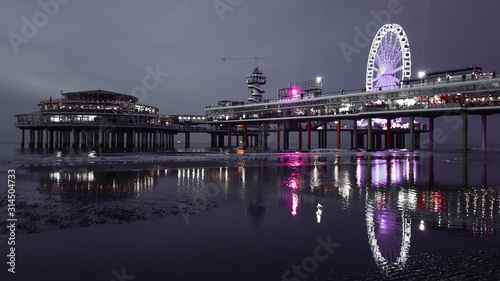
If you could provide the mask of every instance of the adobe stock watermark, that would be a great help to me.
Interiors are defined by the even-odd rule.
[[[189,216],[197,214],[204,210],[206,210],[209,205],[209,199],[217,197],[220,193],[222,187],[219,183],[214,181],[210,181],[205,184],[201,190],[197,190],[187,203],[179,203],[178,206],[180,212],[186,224],[190,224],[191,221]]]
[[[67,5],[71,0],[40,0],[38,3],[41,9],[32,15],[31,20],[26,17],[22,17],[21,20],[23,24],[19,34],[12,32],[8,32],[7,36],[13,50],[16,54],[20,51],[19,47],[23,44],[28,44],[30,40],[34,38],[39,32],[40,28],[44,27],[48,24],[50,19],[55,17],[59,13],[61,5]]]
[[[300,266],[295,264],[291,266],[291,269],[287,270],[282,274],[281,279],[283,281],[294,281],[307,280],[311,273],[315,272],[318,268],[320,262],[324,262],[334,253],[334,249],[338,248],[342,244],[336,243],[332,243],[331,239],[331,235],[326,236],[326,241],[319,237],[315,240],[319,243],[314,250],[312,256],[304,258]]]
[[[135,279],[135,276],[129,275],[126,272],[126,268],[124,267],[122,267],[121,272],[116,271],[118,270],[112,269],[111,272],[114,277],[109,280],[111,281],[130,281]]]
[[[162,72],[160,69],[160,64],[157,64],[154,69],[148,65],[145,69],[147,73],[142,80],[142,84],[134,87],[131,91],[131,95],[138,97],[141,102],[147,97],[149,91],[154,91],[163,81],[167,77],[171,74],[168,72]]]
[[[238,6],[243,2],[246,0],[215,0],[212,2],[215,10],[221,22],[224,20],[224,14],[228,12],[233,12],[237,6]]]
[[[390,22],[392,18],[392,15],[396,15],[401,13],[403,9],[399,0],[389,0],[387,4],[387,9],[384,9],[377,12],[373,10],[370,13],[374,20],[366,23],[363,31],[360,27],[356,26],[353,29],[355,33],[353,40],[353,45],[346,42],[341,42],[339,46],[347,62],[347,63],[351,63],[353,54],[359,54],[361,50],[371,45],[372,39],[370,38],[374,38],[380,28],[385,24]]]

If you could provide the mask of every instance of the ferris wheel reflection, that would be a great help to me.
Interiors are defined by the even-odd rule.
[[[329,165],[324,165],[325,161],[315,161],[314,157],[302,165],[294,165],[288,177],[278,183],[289,192],[282,192],[283,200],[288,204],[291,216],[301,216],[301,208],[316,209],[315,215],[316,222],[321,224],[324,210],[321,198],[325,196],[336,198],[342,209],[349,209],[356,199],[364,201],[368,240],[375,262],[381,269],[402,268],[408,260],[410,250],[412,214],[417,210],[417,191],[413,187],[417,180],[417,170],[416,159],[411,155],[376,155],[361,155],[354,159],[343,159],[337,155],[334,160],[326,161]],[[317,195],[313,199],[307,197],[312,194]],[[343,164],[355,162],[355,166]]]
[[[409,255],[411,235],[411,214],[416,208],[416,192],[410,188],[406,190],[392,191],[381,190],[369,191],[366,194],[366,199],[365,203],[366,209],[366,223],[369,242],[374,259],[377,264],[381,269],[386,270],[393,268],[402,268],[405,264]]]

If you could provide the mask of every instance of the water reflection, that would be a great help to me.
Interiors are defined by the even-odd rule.
[[[382,269],[386,270],[403,267],[407,260],[409,255],[411,235],[411,224],[412,220],[411,213],[416,207],[416,197],[413,190],[409,189],[396,191],[397,190],[370,189],[366,194],[366,199],[365,203],[366,211],[366,222],[368,235],[368,239],[375,261]]]
[[[335,159],[334,172],[333,176],[334,180],[334,185],[337,189],[342,199],[343,208],[348,209],[350,206],[351,199],[353,195],[353,187],[351,182],[350,171],[347,169],[341,169],[342,166],[340,162],[340,157],[336,157]]]
[[[323,206],[319,203],[317,203],[317,207],[316,216],[317,222],[318,224],[321,223],[322,213],[323,213],[322,208]]]
[[[118,169],[108,170],[89,169],[61,170],[40,174],[39,190],[43,193],[56,193],[63,196],[73,196],[77,198],[117,198],[125,200],[163,195],[160,199],[171,198],[188,203],[199,194],[204,194],[210,199],[196,205],[197,210],[206,210],[230,198],[243,202],[247,210],[242,212],[256,227],[270,217],[278,215],[268,206],[270,201],[277,200],[278,206],[291,219],[303,218],[324,227],[325,216],[340,210],[363,210],[367,236],[366,245],[370,248],[375,262],[384,270],[404,267],[411,250],[412,223],[416,232],[449,231],[479,237],[493,233],[500,227],[499,218],[500,186],[486,185],[487,171],[485,161],[479,161],[481,184],[474,186],[469,185],[475,178],[468,175],[470,161],[461,158],[440,160],[435,158],[433,154],[421,155],[404,152],[394,153],[348,153],[344,152],[325,155],[300,153],[265,156],[265,165],[254,165],[243,159],[225,167],[201,167],[169,168],[154,166],[144,169],[119,171]],[[436,165],[436,160],[451,167],[436,173],[443,165]],[[160,208],[152,203],[152,210]],[[212,199],[221,201],[213,205]],[[478,168],[475,161],[474,168]]]
[[[415,156],[411,155],[377,155],[368,157],[368,166],[372,168],[370,173],[372,180],[370,185],[378,187],[387,186],[400,186],[405,183],[409,182],[410,183],[415,184],[417,180],[417,166],[416,164],[417,160]],[[365,166],[358,163],[361,170],[360,174]]]
[[[262,221],[266,212],[266,208],[264,204],[264,199],[263,201],[262,195],[258,195],[256,199],[250,200],[247,207],[247,215],[250,216],[254,225],[258,226]]]
[[[157,180],[160,175],[160,170],[154,169],[155,170],[135,171],[93,171],[89,170],[75,171],[63,171],[63,170],[47,173],[40,173],[40,179],[39,190],[42,192],[48,192],[55,193],[67,196],[72,196],[90,198],[105,198],[129,196],[133,197],[137,194],[144,192],[150,192],[156,184]]]
[[[444,174],[435,175],[434,156],[426,157],[410,154],[393,154],[376,153],[369,155],[358,154],[355,158],[351,155],[336,156],[319,161],[313,157],[310,161],[303,159],[311,159],[297,156],[286,158],[284,163],[280,162],[281,166],[292,167],[284,178],[278,181],[281,201],[286,203],[292,216],[301,215],[301,208],[316,208],[316,220],[319,224],[324,211],[321,202],[332,198],[344,209],[364,207],[368,240],[375,262],[383,270],[400,269],[404,267],[410,253],[412,230],[412,221],[417,220],[419,231],[447,231],[451,230],[468,235],[481,236],[494,233],[496,227],[500,226],[498,218],[500,214],[499,204],[500,190],[499,186],[486,188],[486,169],[483,161],[481,180],[481,187],[469,186],[468,163],[467,159],[456,160],[462,167],[462,183],[450,181],[449,173],[455,173],[453,169]],[[435,185],[440,179],[444,181]]]

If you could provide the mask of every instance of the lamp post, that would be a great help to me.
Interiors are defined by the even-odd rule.
[[[421,80],[421,87],[423,84],[423,79],[426,74],[424,71],[420,71],[418,74],[418,75]]]

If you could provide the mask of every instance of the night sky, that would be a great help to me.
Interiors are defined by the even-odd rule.
[[[1,5],[0,90],[3,100],[0,106],[2,125],[1,141],[20,141],[20,130],[14,127],[15,114],[38,111],[37,103],[41,100],[60,97],[60,90],[65,92],[100,89],[129,94],[141,93],[141,103],[157,106],[162,114],[204,114],[204,106],[216,104],[219,99],[246,100],[250,95],[244,80],[256,64],[253,59],[222,61],[222,57],[240,57],[267,56],[268,60],[261,60],[257,63],[268,79],[263,98],[277,98],[276,89],[287,87],[289,82],[313,79],[317,76],[323,76],[324,92],[364,88],[367,58],[374,32],[385,23],[397,23],[403,27],[409,39],[412,59],[412,76],[416,78],[418,71],[435,71],[472,66],[482,66],[485,72],[500,71],[499,50],[500,2],[496,0],[474,1],[348,0],[242,0],[142,1],[122,0],[98,1],[54,0],[28,1],[4,0]],[[495,128],[500,120],[500,115],[488,118],[490,144],[500,137],[500,133]],[[438,119],[435,126],[446,128],[450,141],[459,140],[460,129],[449,129],[450,123]],[[156,79],[149,82],[155,86],[142,92],[144,78],[152,72],[156,73]],[[473,117],[469,125],[471,136],[478,132],[479,118]],[[479,138],[471,138],[470,143],[479,143]],[[350,46],[347,54],[340,46]]]

